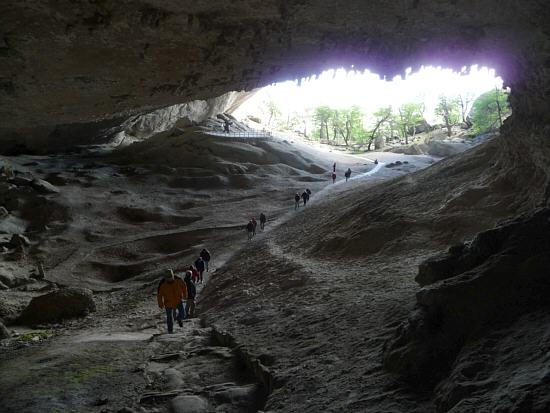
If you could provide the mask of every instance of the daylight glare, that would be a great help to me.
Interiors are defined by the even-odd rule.
[[[492,68],[473,66],[460,72],[449,69],[427,66],[414,73],[408,68],[403,76],[397,76],[392,79],[385,79],[367,70],[363,72],[342,69],[328,70],[317,76],[274,84],[261,89],[234,113],[238,117],[255,113],[266,101],[272,101],[281,109],[283,116],[295,112],[302,112],[320,105],[326,105],[337,108],[343,108],[358,104],[366,114],[383,107],[391,106],[396,107],[408,102],[425,103],[425,117],[428,122],[435,122],[434,110],[437,105],[439,97],[443,95],[462,95],[474,99],[489,90],[503,87],[503,81]]]

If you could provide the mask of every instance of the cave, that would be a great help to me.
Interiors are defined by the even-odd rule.
[[[244,1],[232,2],[73,0],[24,2],[7,0],[0,7],[0,151],[2,155],[0,297],[0,404],[6,412],[29,411],[149,412],[212,411],[543,412],[550,411],[548,387],[550,260],[550,9],[544,1],[401,0],[397,1]],[[512,113],[500,129],[500,137],[410,173],[390,175],[385,181],[362,179],[330,189],[322,176],[333,165],[326,158],[298,151],[296,142],[262,140],[229,144],[195,128],[203,121],[222,123],[225,113],[250,97],[256,89],[276,82],[304,78],[334,67],[368,69],[388,78],[428,65],[459,69],[476,64],[494,68],[509,88]],[[197,300],[197,318],[186,321],[178,335],[161,334],[165,317],[156,307],[157,283],[167,266],[182,272],[205,246],[215,254]],[[248,220],[252,209],[268,211],[268,230],[252,241],[243,240],[242,220]],[[286,198],[307,186],[314,190],[311,205],[293,214]],[[356,161],[358,170],[367,177],[373,165]],[[123,136],[131,136],[137,142],[123,148]]]

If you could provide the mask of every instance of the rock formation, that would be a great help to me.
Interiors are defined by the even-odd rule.
[[[17,1],[5,1],[0,9],[2,22],[0,69],[2,140],[17,145],[33,139],[47,143],[66,137],[69,131],[80,132],[71,139],[83,140],[91,130],[107,129],[119,124],[130,116],[173,105],[218,96],[233,90],[249,90],[279,80],[299,78],[336,66],[366,67],[385,76],[424,64],[439,64],[458,68],[472,64],[486,64],[497,69],[512,89],[511,102],[515,117],[540,121],[549,120],[545,93],[537,93],[548,88],[547,66],[550,43],[545,27],[550,13],[544,3],[533,1],[503,3],[496,0],[465,4],[454,1],[405,0],[396,2],[350,0],[343,6],[338,2],[292,2],[268,1],[253,4],[247,1],[239,3],[178,1],[152,2],[145,4],[111,0],[96,2],[63,0],[54,4],[41,0],[29,6]]]
[[[550,9],[544,1],[373,0],[325,1],[184,1],[71,0],[26,2],[7,0],[0,7],[0,152],[11,156],[26,152],[56,152],[102,142],[121,131],[143,136],[168,127],[183,114],[191,121],[221,109],[229,91],[250,91],[274,81],[302,78],[336,66],[365,68],[386,76],[433,63],[458,69],[473,64],[493,66],[511,88],[512,114],[501,129],[502,136],[422,171],[378,186],[359,185],[353,193],[338,192],[319,209],[311,208],[282,225],[248,254],[238,254],[207,284],[201,301],[205,321],[232,332],[240,352],[248,353],[269,393],[266,408],[287,412],[290,406],[317,410],[364,411],[548,411],[547,361],[550,339],[539,331],[547,327],[550,173]],[[35,266],[23,258],[27,248],[39,248],[41,231],[52,222],[58,232],[44,241],[55,254],[50,262],[78,282],[103,287],[139,276],[150,282],[159,267],[200,245],[209,227],[177,232],[175,227],[197,222],[208,216],[180,215],[189,205],[217,209],[227,216],[220,228],[228,233],[239,226],[226,208],[228,193],[197,194],[200,189],[248,190],[260,182],[269,194],[272,182],[283,174],[299,177],[300,188],[327,169],[292,151],[289,143],[232,145],[193,135],[186,141],[179,135],[166,132],[114,155],[118,164],[94,168],[75,162],[61,174],[45,161],[49,181],[6,166],[0,184],[0,226],[9,234],[35,231],[28,241],[20,237],[0,241],[14,263],[0,280],[0,288],[28,292],[13,272]],[[30,324],[48,323],[83,315],[96,308],[89,290],[63,289],[33,299],[17,321]],[[70,219],[58,198],[81,211],[73,229],[79,238],[57,236]],[[175,397],[171,409],[206,408],[201,400]],[[0,300],[0,316],[11,323],[19,309]],[[150,207],[166,194],[154,191],[145,198],[140,191],[171,188],[166,205]],[[403,377],[423,389],[414,395],[398,381]],[[102,183],[86,194],[94,203],[80,197],[79,187],[91,187],[94,180]],[[208,160],[207,171],[192,163],[194,152]],[[347,263],[342,283],[335,283],[334,270]],[[233,390],[225,397],[247,397],[247,389]],[[139,238],[134,232],[139,225],[142,232],[168,231]],[[127,196],[137,203],[131,207],[115,198]],[[176,202],[181,194],[197,197],[190,202]],[[262,181],[245,175],[258,170]],[[418,263],[419,292],[413,280]],[[233,194],[244,205],[256,204]]]
[[[29,304],[23,311],[18,319],[18,323],[29,325],[34,325],[59,322],[67,319],[85,316],[96,309],[94,299],[91,291],[83,288],[72,288],[72,287],[53,291],[47,294],[33,298]]]

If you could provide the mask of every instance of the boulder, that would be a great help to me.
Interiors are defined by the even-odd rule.
[[[205,413],[209,411],[208,405],[208,401],[200,396],[190,395],[182,395],[184,396],[179,396],[171,400],[170,405],[170,413]]]
[[[24,176],[20,175],[18,175],[8,180],[10,181],[9,182],[17,186],[30,186],[33,180],[31,177]]]
[[[54,291],[44,295],[33,298],[29,304],[23,311],[18,319],[18,323],[32,325],[59,322],[66,319],[81,317],[95,311],[96,307],[91,290],[80,288],[72,288],[72,287]]]
[[[11,336],[11,335],[7,328],[4,325],[4,324],[0,322],[0,340],[8,338],[12,337]]]
[[[27,237],[21,234],[14,234],[11,238],[8,244],[8,248],[26,247],[30,246],[31,243]]]
[[[45,194],[59,193],[59,189],[50,183],[44,180],[40,179],[34,179],[31,184],[31,185],[36,191],[40,193]]]

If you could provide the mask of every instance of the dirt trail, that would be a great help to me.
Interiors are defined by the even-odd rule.
[[[197,319],[189,321],[172,336],[165,335],[164,315],[155,305],[157,267],[169,264],[179,271],[184,270],[196,250],[206,244],[215,254],[214,271],[206,274],[205,282],[214,276],[246,246],[245,250],[255,249],[267,242],[274,261],[282,261],[292,266],[299,265],[318,277],[317,283],[330,281],[330,273],[323,270],[325,264],[286,255],[283,242],[276,238],[280,227],[284,227],[287,221],[302,216],[293,211],[287,191],[280,189],[269,196],[271,207],[267,229],[249,244],[239,225],[228,223],[240,217],[243,195],[235,197],[236,204],[221,201],[232,193],[220,195],[220,199],[212,199],[209,204],[221,206],[209,219],[212,225],[205,227],[205,221],[188,225],[183,229],[149,230],[146,224],[138,233],[122,232],[116,237],[100,237],[98,241],[85,245],[75,238],[72,253],[50,268],[51,281],[89,286],[95,290],[99,310],[94,315],[53,327],[54,337],[39,343],[0,353],[3,371],[14,372],[0,377],[0,404],[5,412],[73,411],[78,412],[114,412],[127,407],[143,412],[181,411],[194,404],[208,406],[205,411],[256,411],[265,401],[265,385],[260,385],[241,353],[214,339],[211,329],[201,326]],[[407,172],[387,169],[380,163],[373,172],[355,176],[352,182],[311,186],[315,191],[311,202],[330,202],[365,179],[378,183]],[[112,278],[129,269],[109,254],[122,252],[130,255],[155,250],[147,266],[136,268],[136,275],[127,279]],[[102,270],[105,278],[87,279],[88,263],[101,262],[104,266],[111,259],[114,270]],[[250,208],[258,208],[257,201],[266,194],[261,185],[245,204]],[[67,198],[75,197],[79,188],[75,185],[64,188]],[[81,214],[72,224],[78,227],[92,218]],[[357,164],[357,157],[338,154],[339,163],[348,156],[350,164]],[[208,205],[194,207],[195,213],[208,210]],[[82,214],[88,213],[103,209],[94,205]],[[429,163],[421,161],[414,167],[426,167]],[[178,248],[170,250],[172,242],[178,243]],[[180,408],[174,405],[174,400],[182,402]],[[97,192],[97,183],[89,190]],[[284,266],[271,269],[285,271]],[[321,314],[326,314],[329,308],[323,308]],[[403,155],[391,155],[402,160]],[[189,247],[181,244],[185,240]]]

